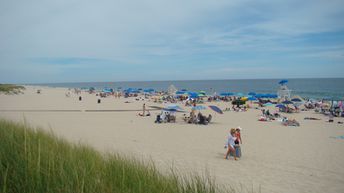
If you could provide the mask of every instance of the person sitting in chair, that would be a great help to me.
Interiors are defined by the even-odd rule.
[[[155,122],[156,123],[162,123],[161,115],[157,115]]]

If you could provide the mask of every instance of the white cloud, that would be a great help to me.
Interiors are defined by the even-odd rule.
[[[20,65],[27,65],[23,59],[36,57],[59,58],[63,57],[90,58],[102,58],[114,61],[114,64],[131,65],[143,65],[170,61],[170,63],[185,59],[185,64],[192,65],[192,61],[205,55],[210,55],[215,58],[220,58],[219,53],[246,52],[250,54],[303,50],[302,54],[310,56],[316,49],[312,46],[295,43],[298,39],[311,34],[317,34],[327,32],[337,32],[341,33],[344,29],[344,24],[341,20],[344,16],[344,2],[340,0],[323,1],[319,0],[298,1],[266,0],[259,1],[251,0],[220,0],[215,2],[211,0],[171,1],[149,0],[144,1],[140,0],[131,1],[123,0],[105,0],[97,1],[65,0],[45,1],[41,0],[19,1],[2,0],[0,4],[0,42],[0,69],[5,69],[21,70]],[[339,51],[329,51],[334,44],[324,45],[318,56],[325,58],[329,56],[335,56],[339,60],[343,60]],[[235,65],[236,61],[227,61],[229,65]],[[75,64],[70,64],[70,67],[83,67]],[[205,68],[210,69],[212,63],[208,64]],[[264,61],[258,61],[262,66]],[[46,69],[56,70],[52,67]],[[63,69],[69,68],[64,65]]]

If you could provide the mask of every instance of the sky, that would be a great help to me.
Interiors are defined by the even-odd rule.
[[[294,78],[344,77],[344,0],[287,0],[149,0],[99,0],[95,1],[81,0],[0,0],[0,83],[44,83],[67,82],[124,81],[235,79]]]

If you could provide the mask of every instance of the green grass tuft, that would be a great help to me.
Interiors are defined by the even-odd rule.
[[[24,93],[21,91],[25,90],[25,87],[11,84],[0,84],[0,93],[11,94],[19,94]]]
[[[29,128],[27,125],[0,120],[0,191],[3,193],[44,193],[89,193],[99,192],[138,193],[174,193],[178,192],[189,193],[203,193],[228,192],[218,187],[213,180],[208,177],[202,177],[195,175],[187,177],[175,173],[168,175],[163,175],[157,171],[153,163],[147,164],[132,158],[125,157],[117,154],[102,154],[96,151],[92,148],[84,145],[68,143],[68,142],[42,130]]]

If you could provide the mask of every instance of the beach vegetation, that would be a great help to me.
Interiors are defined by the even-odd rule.
[[[9,94],[20,94],[24,92],[22,91],[26,89],[24,88],[26,87],[17,85],[11,84],[0,84],[0,93]]]
[[[170,193],[183,192],[194,193],[235,192],[234,189],[230,189],[218,186],[213,179],[206,175],[182,175],[172,171],[170,174],[163,174],[157,170],[153,163],[149,163],[130,157],[114,153],[102,153],[84,144],[68,142],[50,132],[28,126],[27,124],[10,122],[5,120],[0,120],[0,192],[5,193],[30,192],[55,193],[59,192],[68,193],[88,193],[100,192],[105,193],[110,192],[123,193],[146,192],[153,193],[157,192],[162,193]]]

